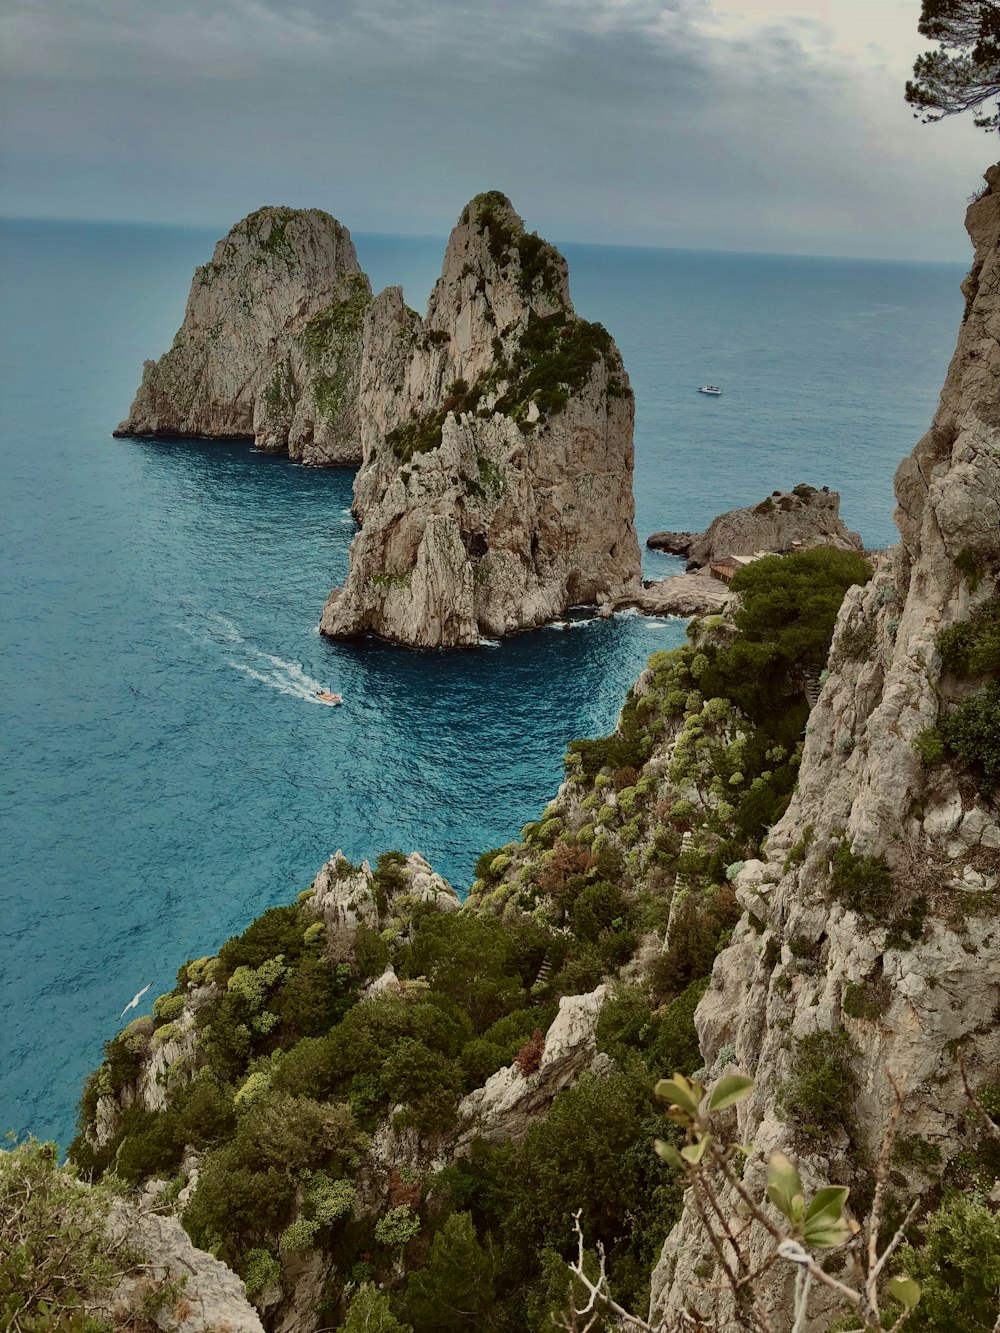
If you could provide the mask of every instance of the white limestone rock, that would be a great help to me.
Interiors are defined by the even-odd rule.
[[[539,1069],[525,1076],[514,1064],[499,1070],[483,1086],[464,1097],[458,1108],[459,1126],[453,1155],[461,1156],[476,1139],[494,1143],[519,1136],[546,1111],[556,1095],[571,1085],[592,1062],[596,1049],[596,1025],[609,989],[605,984],[587,994],[561,997],[557,1014],[546,1033]]]
[[[163,1333],[206,1333],[210,1330],[225,1330],[229,1333],[264,1333],[257,1311],[248,1302],[243,1281],[222,1262],[194,1246],[176,1217],[162,1215],[120,1200],[114,1200],[107,1222],[110,1235],[146,1257],[142,1276],[126,1276],[114,1292],[112,1308],[106,1312],[117,1326],[127,1327],[140,1315]],[[177,1295],[161,1303],[148,1298],[171,1284],[177,1284]]]
[[[364,314],[371,299],[370,283],[359,267],[349,231],[324,211],[268,207],[243,218],[216,246],[212,260],[195,272],[183,322],[170,349],[159,361],[145,361],[142,382],[127,418],[117,428],[115,436],[253,438],[259,450],[283,453],[308,465],[355,464],[361,457],[357,399]]]
[[[459,908],[460,900],[449,882],[434,871],[420,853],[413,851],[399,867],[399,886],[388,889],[381,913],[376,896],[375,877],[367,860],[359,867],[354,867],[339,848],[321,869],[313,883],[309,907],[326,926],[325,951],[327,956],[338,961],[349,961],[353,956],[354,941],[359,924],[363,923],[375,931],[386,928],[396,915],[397,903],[406,899],[406,906],[416,902],[428,903],[438,911],[453,911]]]
[[[405,306],[400,288],[387,289],[374,300],[366,316],[360,398],[364,462],[356,478],[354,511],[362,526],[352,546],[347,583],[329,595],[320,628],[333,638],[369,633],[420,648],[471,645],[545,623],[575,604],[611,602],[638,588],[640,557],[633,524],[632,472],[634,400],[619,353],[607,332],[576,317],[570,300],[565,260],[547,243],[525,233],[522,221],[502,194],[474,198],[452,234],[425,321]]]

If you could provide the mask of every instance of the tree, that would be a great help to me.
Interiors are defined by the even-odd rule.
[[[494,1301],[493,1266],[491,1258],[479,1243],[470,1213],[455,1213],[448,1217],[432,1244],[427,1265],[411,1275],[407,1291],[407,1309],[417,1333],[460,1333],[464,1330],[481,1329],[488,1326],[488,1313]]]
[[[997,108],[992,114],[982,113],[974,117],[975,126],[989,130],[1000,129],[1000,4],[995,0],[923,0],[918,29],[921,35],[939,43],[939,49],[921,54],[914,63],[914,78],[906,83],[906,103],[916,108],[915,116],[925,123],[935,122],[946,116],[966,111],[978,111],[984,103],[997,98]]]
[[[346,1322],[343,1326],[343,1333],[412,1333],[411,1326],[402,1324],[393,1314],[388,1296],[370,1284],[364,1284],[359,1289],[351,1302]]]

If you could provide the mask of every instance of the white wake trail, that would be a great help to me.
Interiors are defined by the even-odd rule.
[[[252,680],[286,696],[310,703],[321,704],[325,702],[317,698],[318,692],[327,690],[329,686],[309,676],[299,663],[287,661],[257,647],[247,639],[238,625],[228,617],[214,612],[207,612],[201,617],[200,623],[182,622],[177,627],[195,639],[209,643],[223,650],[226,665]]]

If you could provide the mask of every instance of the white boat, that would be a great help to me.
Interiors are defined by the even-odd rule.
[[[698,392],[714,396],[719,396],[723,393],[722,388],[714,385],[705,385],[699,387]]]

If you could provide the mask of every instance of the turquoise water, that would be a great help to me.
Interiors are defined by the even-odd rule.
[[[510,839],[553,793],[567,740],[611,728],[623,693],[652,650],[682,641],[682,623],[629,617],[534,633],[476,652],[419,655],[369,643],[329,645],[314,631],[326,591],[343,577],[352,530],[349,470],[316,472],[253,454],[247,445],[112,441],[110,432],[130,404],[144,356],[159,355],[179,324],[192,268],[211,254],[212,233],[144,227],[8,223],[0,225],[4,321],[0,335],[2,634],[0,726],[4,750],[0,908],[4,929],[0,990],[0,1125],[69,1141],[80,1086],[130,996],[151,981],[151,997],[171,986],[178,963],[211,950],[260,911],[297,893],[338,845],[356,860],[388,848],[417,849],[464,889],[478,851]],[[960,317],[959,268],[567,246],[575,304],[583,315],[606,323],[620,343],[638,398],[636,489],[640,536],[658,527],[699,527],[721,510],[804,480],[842,490],[846,518],[873,544],[891,540],[891,472],[929,422]],[[359,236],[359,256],[376,287],[402,280],[410,305],[422,306],[440,264],[442,242]],[[311,690],[327,682],[346,696],[340,710],[311,703]],[[652,554],[646,571],[661,575],[678,563]],[[706,380],[725,385],[718,401],[694,392]]]

